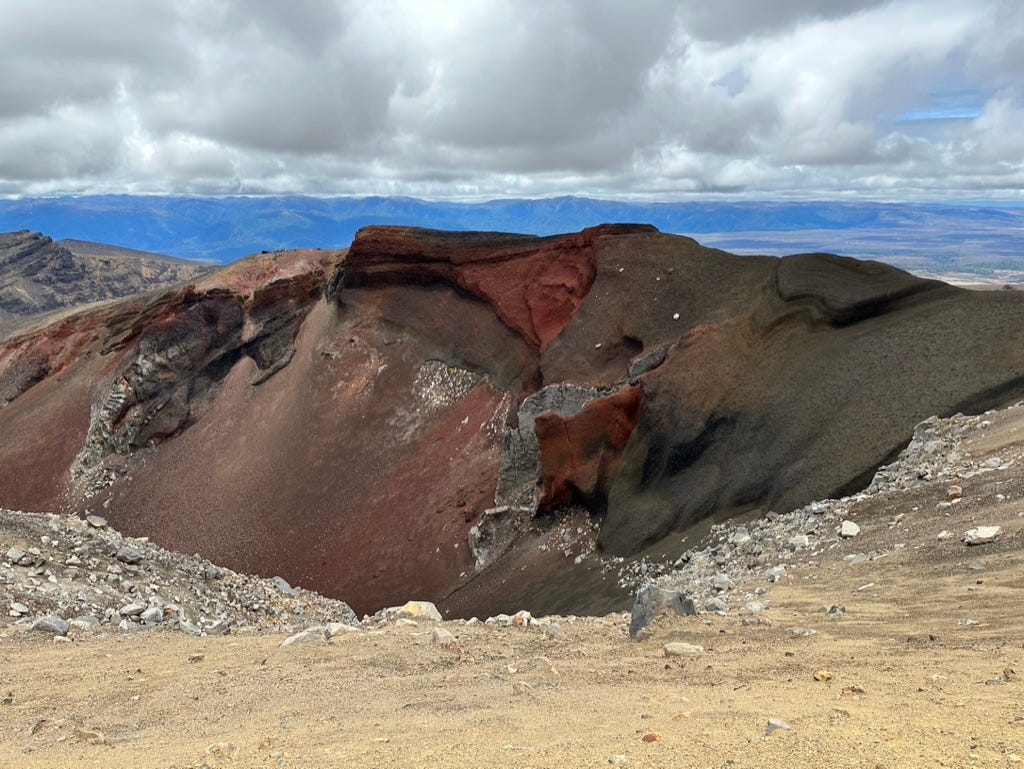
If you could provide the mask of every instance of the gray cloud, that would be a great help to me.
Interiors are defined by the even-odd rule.
[[[0,0],[0,190],[8,193],[136,192],[404,194],[434,197],[483,197],[572,193],[663,197],[712,192],[823,197],[851,194],[897,197],[975,195],[1019,196],[1024,169],[1024,92],[1024,6],[1014,0],[981,0],[971,5],[952,0],[720,0],[716,4],[654,0],[628,5],[610,0],[295,0],[287,4],[269,0],[171,0],[26,3]]]

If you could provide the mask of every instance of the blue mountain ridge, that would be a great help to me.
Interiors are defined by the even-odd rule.
[[[396,224],[444,229],[522,232],[543,235],[573,231],[605,222],[645,222],[667,232],[692,236],[707,245],[742,253],[780,254],[811,251],[827,251],[908,266],[930,265],[967,271],[1021,268],[1024,251],[1024,205],[1012,203],[884,203],[831,201],[793,202],[735,201],[657,202],[610,201],[578,197],[496,200],[478,203],[436,202],[404,197],[328,198],[298,196],[220,197],[104,195],[0,199],[0,232],[27,229],[44,233],[55,239],[74,238],[180,257],[226,263],[255,252],[302,247],[347,247],[358,229],[370,224]]]

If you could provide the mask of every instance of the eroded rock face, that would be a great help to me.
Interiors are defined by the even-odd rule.
[[[0,324],[90,302],[112,299],[176,284],[199,277],[214,270],[211,265],[74,241],[56,243],[41,233],[22,232],[0,233]]]
[[[0,351],[0,506],[100,511],[128,535],[147,535],[164,545],[342,598],[362,614],[418,596],[434,602],[448,615],[493,614],[529,606],[534,611],[598,611],[629,606],[630,596],[604,580],[605,560],[671,552],[677,534],[708,517],[790,508],[857,489],[907,441],[915,424],[931,415],[996,406],[1024,393],[1024,301],[1014,292],[969,293],[878,265],[823,255],[736,257],[644,226],[604,226],[554,238],[374,227],[360,231],[349,253],[308,251],[252,257],[182,289],[160,292],[77,313],[8,338]]]

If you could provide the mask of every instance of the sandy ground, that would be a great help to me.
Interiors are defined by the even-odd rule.
[[[434,645],[429,623],[346,634],[326,643],[279,648],[281,635],[197,639],[174,633],[90,637],[61,643],[10,626],[0,631],[0,765],[6,767],[500,767],[1024,767],[1024,468],[1014,467],[963,481],[964,500],[948,510],[935,509],[947,491],[944,484],[872,500],[854,512],[863,534],[811,556],[765,593],[771,607],[750,625],[740,615],[665,619],[647,641],[629,641],[625,616],[563,622],[565,638],[552,640],[540,630],[444,623],[460,642],[458,650]],[[1019,456],[1024,435],[1024,419],[1001,420],[968,446],[969,453]],[[969,548],[959,539],[970,526],[993,523],[1005,527],[997,543]],[[702,654],[667,658],[662,645],[674,639],[702,645]],[[765,735],[768,718],[783,719],[792,728]],[[859,552],[876,556],[867,563],[851,564],[846,558]],[[833,622],[825,609],[845,605],[846,615]],[[805,637],[791,634],[793,625],[818,631]],[[828,671],[831,680],[814,680],[818,671]],[[957,536],[938,541],[942,529]]]

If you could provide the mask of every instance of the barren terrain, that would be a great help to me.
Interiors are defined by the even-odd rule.
[[[546,767],[622,765],[640,767],[1013,767],[1024,761],[1024,626],[1020,609],[1024,595],[1024,481],[1020,474],[1024,408],[992,414],[989,425],[964,441],[962,450],[975,467],[998,455],[1002,467],[963,479],[963,500],[946,507],[948,479],[909,490],[875,495],[851,503],[848,516],[862,527],[854,539],[822,538],[820,547],[796,554],[778,583],[739,584],[735,590],[769,604],[764,611],[662,618],[645,641],[628,640],[628,615],[581,619],[554,618],[528,628],[456,621],[442,623],[459,641],[452,649],[434,642],[432,622],[387,622],[320,641],[280,647],[285,635],[272,633],[197,638],[174,632],[87,634],[68,641],[10,626],[0,632],[0,756],[16,767]],[[994,543],[969,547],[961,541],[967,528],[999,524],[1003,531]],[[700,653],[666,657],[663,646],[672,640],[701,645]],[[768,718],[781,719],[790,727],[766,735]],[[827,610],[838,604],[846,611],[836,619]]]

